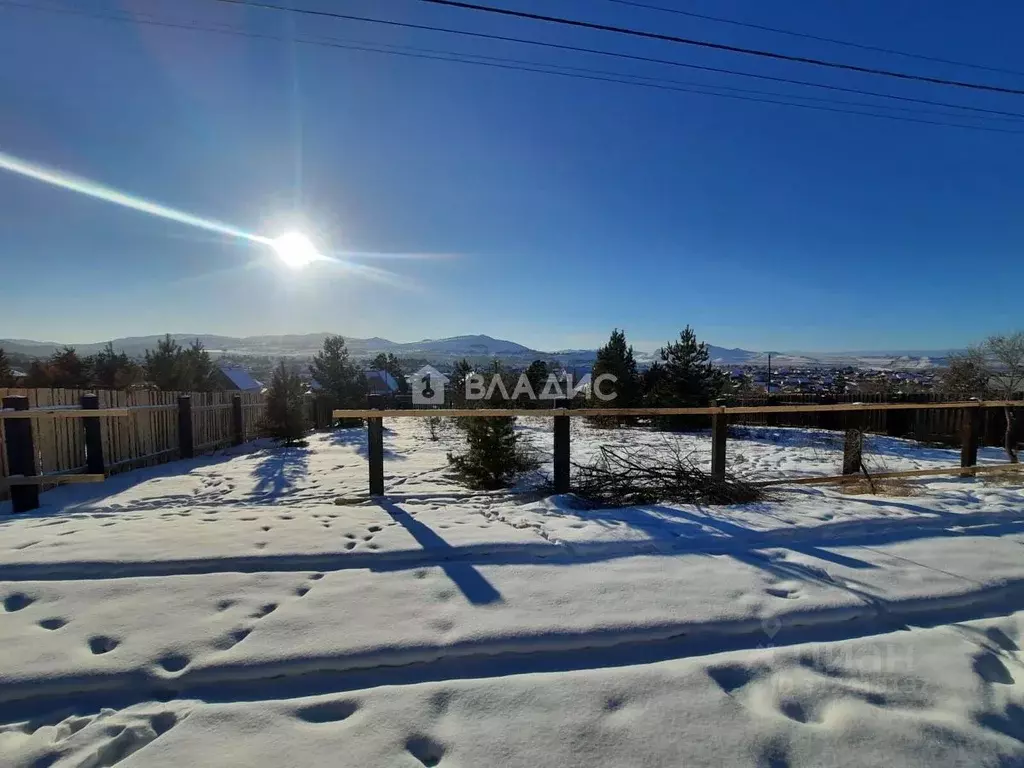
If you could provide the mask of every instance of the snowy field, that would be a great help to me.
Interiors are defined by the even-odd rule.
[[[460,433],[447,429],[435,443],[420,420],[392,420],[385,436],[387,498],[368,500],[365,430],[315,435],[306,449],[250,448],[120,475],[99,486],[67,486],[45,494],[39,512],[15,517],[0,503],[0,767],[185,766],[683,766],[1024,766],[1024,489],[1005,480],[944,478],[917,482],[918,495],[890,498],[793,485],[764,503],[712,508],[670,505],[586,511],[570,497],[541,497],[526,480],[517,492],[469,493],[447,474],[445,452],[460,449]],[[752,479],[837,474],[842,453],[837,435],[809,430],[750,428],[729,442],[729,469]],[[708,435],[669,436],[638,430],[596,430],[573,420],[573,459],[582,462],[602,443],[665,451],[673,440],[699,463],[710,462]],[[959,453],[871,436],[868,463],[877,470],[956,466]],[[550,458],[550,421],[524,423],[523,435]],[[1003,461],[999,451],[984,449],[982,463]]]

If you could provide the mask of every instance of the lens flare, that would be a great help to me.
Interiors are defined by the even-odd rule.
[[[267,245],[271,244],[271,240],[215,220],[207,219],[142,199],[88,180],[22,160],[0,151],[0,168],[45,183],[128,208],[195,227]]]
[[[198,216],[135,196],[81,177],[24,160],[0,151],[0,169],[28,178],[127,208],[247,242],[269,247],[286,266],[297,271],[315,262],[322,262],[340,272],[356,277],[397,287],[410,288],[412,284],[393,272],[359,263],[352,259],[369,258],[432,258],[433,254],[394,254],[350,253],[325,254],[319,251],[306,236],[298,232],[289,232],[276,238],[255,234],[222,222]]]

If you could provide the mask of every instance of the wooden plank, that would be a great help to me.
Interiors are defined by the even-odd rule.
[[[202,453],[218,447],[231,445],[233,439],[229,438],[222,438],[206,442],[206,443],[195,446],[195,451]]]
[[[86,461],[87,471],[92,474],[104,474],[105,470],[103,441],[102,436],[101,420],[97,417],[82,420],[86,441]],[[88,394],[81,397],[81,402],[83,410],[99,410],[99,396],[95,394]]]
[[[978,443],[979,434],[982,426],[981,409],[964,410],[961,414],[961,467],[971,467],[977,465]]]
[[[233,394],[232,399],[231,421],[232,427],[232,443],[236,446],[241,445],[245,440],[244,420],[243,415],[242,398],[241,394]]]
[[[24,411],[18,412],[0,408],[0,419],[31,419],[40,418],[71,419],[99,417],[126,417],[130,415],[130,408],[109,408],[86,412],[78,407],[39,407]]]
[[[151,454],[138,456],[124,460],[108,465],[108,470],[120,470],[132,465],[142,464],[159,459],[166,459],[170,462],[170,457],[177,453],[178,448],[173,448]]]
[[[875,479],[948,475],[971,474],[990,474],[1006,472],[1020,472],[1024,465],[1018,464],[1002,464],[967,467],[953,467],[872,473],[870,478]],[[859,482],[864,479],[863,475],[840,475],[836,476],[791,478],[755,482],[754,484],[760,486],[795,485],[808,485]]]
[[[105,474],[77,473],[75,474],[58,474],[31,476],[14,475],[3,480],[8,486],[36,486],[56,484],[67,484],[96,483],[103,482],[106,478]]]
[[[332,412],[332,418],[376,418],[479,417],[529,416],[547,418],[565,415],[573,417],[622,416],[711,415],[719,413],[732,415],[782,413],[847,412],[902,410],[965,409],[992,407],[1005,404],[1024,407],[1024,401],[968,401],[945,403],[843,403],[823,405],[797,405],[673,408],[637,408],[563,409],[559,408],[530,410],[526,409],[413,409],[391,410],[357,409],[337,409]]]
[[[384,475],[383,426],[382,419],[372,417],[367,419],[367,427],[369,478],[369,492],[371,496],[379,496],[384,494]]]
[[[570,492],[570,468],[571,464],[570,427],[570,421],[567,416],[562,415],[555,418],[553,424],[553,475],[555,493],[564,494]]]
[[[32,423],[27,421],[8,424],[5,438],[11,473],[24,477],[37,475],[36,453],[33,441]],[[38,488],[21,488],[11,492],[12,511],[16,513],[30,511],[39,508],[39,497]],[[3,406],[13,409],[26,409],[29,405],[28,397],[6,396],[2,402]]]
[[[191,395],[181,395],[178,399],[178,424],[179,454],[182,459],[194,459],[194,428],[191,409],[192,409]]]
[[[864,439],[864,434],[859,428],[852,428],[847,430],[845,434],[843,456],[843,475],[846,476],[859,474],[862,467],[862,459]]]
[[[728,416],[724,413],[712,415],[712,446],[711,467],[712,477],[723,479],[726,474],[726,459],[728,424]]]

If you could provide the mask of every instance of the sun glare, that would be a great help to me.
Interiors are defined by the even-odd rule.
[[[285,265],[292,269],[299,270],[318,260],[323,258],[309,239],[300,233],[292,232],[276,238],[271,244],[278,256]]]

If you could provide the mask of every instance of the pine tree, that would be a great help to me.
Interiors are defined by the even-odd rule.
[[[607,344],[598,349],[592,372],[592,381],[597,385],[598,378],[603,375],[610,375],[615,378],[599,385],[603,393],[615,392],[615,398],[604,400],[594,398],[593,407],[610,407],[623,408],[636,406],[640,395],[640,380],[632,346],[627,345],[624,331],[614,329]]]
[[[464,418],[468,447],[467,452],[461,455],[447,454],[451,465],[471,488],[491,490],[508,486],[517,476],[538,466],[536,459],[520,442],[520,437],[515,431],[515,417],[498,417],[494,418]]]
[[[4,350],[0,347],[0,387],[9,387],[14,385],[14,379],[12,367]]]
[[[29,366],[26,377],[25,386],[29,388],[48,388],[53,386],[53,376],[48,363],[44,361],[37,360],[33,360]]]
[[[149,382],[164,391],[185,390],[190,389],[190,382],[186,382],[182,362],[183,351],[176,341],[167,333],[164,339],[158,341],[157,350],[147,350],[145,354],[145,367],[146,377]]]
[[[393,353],[379,353],[373,360],[370,367],[374,370],[379,370],[384,371],[391,375],[395,380],[398,386],[398,391],[403,394],[407,393],[409,388],[401,363]]]
[[[546,383],[550,372],[548,364],[541,360],[534,360],[528,367],[525,372],[526,377],[534,394],[535,398],[539,398],[544,389]]]
[[[141,377],[140,367],[123,352],[116,353],[111,342],[108,342],[105,347],[92,358],[93,379],[96,386],[108,389],[125,389],[138,382]]]
[[[665,382],[665,369],[661,362],[655,360],[648,369],[641,375],[641,399],[644,407],[657,407],[659,397]]]
[[[662,365],[661,380],[655,387],[651,398],[658,407],[704,407],[721,395],[725,387],[725,375],[711,364],[709,349],[704,342],[699,342],[689,325],[681,333],[678,341],[668,343],[660,352]],[[697,425],[693,420],[682,417],[669,417],[659,421],[662,427],[670,429],[683,429]]]
[[[297,374],[289,370],[282,360],[274,371],[267,395],[267,408],[264,424],[264,431],[270,437],[287,445],[293,445],[301,441],[308,429],[305,398],[305,386]]]
[[[214,366],[209,353],[199,339],[195,339],[187,349],[182,350],[180,359],[181,379],[185,388],[195,391],[208,391],[213,388],[214,378]]]
[[[324,339],[322,350],[314,358],[310,368],[310,373],[326,394],[332,395],[338,408],[353,408],[365,405],[365,382],[361,371],[350,361],[349,352],[342,336],[329,336]]]
[[[52,388],[85,389],[89,387],[91,382],[91,372],[88,359],[81,358],[74,347],[66,346],[51,356],[48,362]]]

